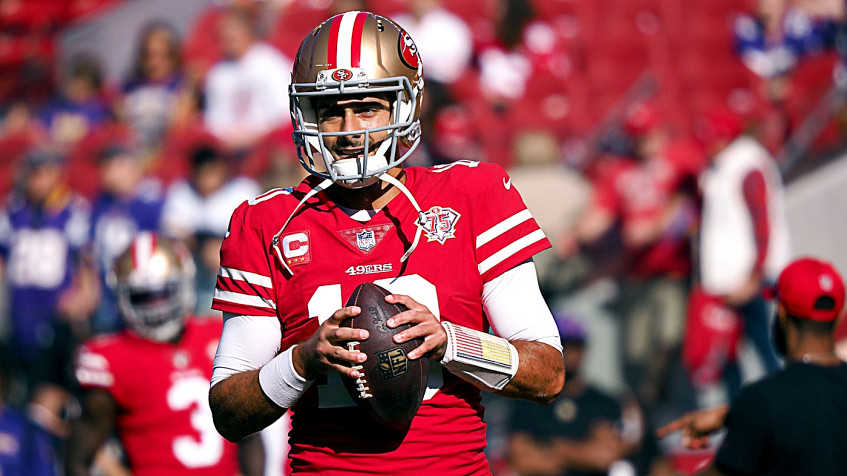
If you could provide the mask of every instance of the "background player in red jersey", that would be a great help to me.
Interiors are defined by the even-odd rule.
[[[123,444],[132,475],[239,475],[239,449],[219,436],[214,428],[208,404],[208,380],[211,375],[212,361],[222,326],[217,320],[202,320],[188,317],[189,310],[193,309],[194,265],[186,249],[177,242],[145,231],[135,237],[127,250],[118,257],[111,277],[118,299],[119,308],[127,329],[119,334],[91,339],[80,348],[75,375],[84,391],[82,416],[74,425],[67,449],[66,470],[67,475],[87,475],[94,456],[114,429]],[[254,437],[243,441],[241,449],[244,475],[259,475],[263,469],[263,454],[260,438]]]
[[[438,474],[489,474],[480,389],[508,396],[550,403],[562,389],[564,374],[561,346],[554,320],[539,290],[532,255],[551,246],[502,167],[467,160],[430,168],[400,166],[420,141],[420,112],[423,82],[420,58],[411,36],[387,18],[356,10],[329,18],[304,39],[296,59],[290,91],[295,140],[304,167],[312,174],[295,189],[275,189],[242,204],[233,214],[221,251],[221,265],[213,307],[224,312],[225,322],[209,398],[218,431],[233,442],[265,427],[293,408],[290,457],[293,471],[326,474],[419,474],[423,468]],[[361,282],[375,282],[394,293],[385,299],[410,308],[387,322],[390,327],[412,322],[415,326],[394,336],[396,343],[423,336],[425,342],[407,356],[413,359],[429,356],[434,368],[424,400],[407,432],[388,431],[369,421],[340,388],[340,379],[359,375],[351,366],[364,360],[363,354],[346,350],[343,341],[367,339],[366,331],[339,327],[340,321],[361,311],[357,307],[342,308],[344,300]]]

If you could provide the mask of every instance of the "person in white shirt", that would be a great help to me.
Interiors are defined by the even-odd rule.
[[[427,61],[427,79],[445,84],[452,83],[461,77],[470,65],[473,52],[473,40],[471,30],[464,20],[443,7],[442,0],[405,0],[409,12],[395,15],[395,20],[404,26],[416,40],[422,57]],[[438,61],[431,61],[435,57]]]
[[[250,177],[233,175],[228,159],[216,148],[210,145],[201,145],[193,151],[191,175],[187,179],[175,182],[169,187],[162,214],[162,228],[167,234],[181,239],[190,244],[194,252],[197,266],[197,303],[195,314],[208,315],[211,311],[211,302],[215,279],[219,263],[218,253],[222,240],[226,233],[231,214],[241,202],[261,192],[259,184]]]
[[[221,19],[219,37],[225,58],[210,69],[206,78],[205,87],[206,106],[204,113],[204,125],[228,147],[236,150],[247,149],[268,133],[282,125],[287,125],[289,118],[288,88],[292,66],[291,60],[274,47],[258,40],[249,17],[239,10],[233,10]]]
[[[761,294],[762,287],[775,279],[778,272],[790,259],[790,248],[781,177],[771,154],[753,137],[743,134],[740,118],[732,111],[721,108],[710,112],[706,123],[711,145],[710,167],[701,174],[700,183],[703,196],[703,207],[700,234],[700,265],[701,283],[705,291],[721,298],[726,304],[739,310],[744,318],[746,336],[754,345],[761,359],[766,372],[771,373],[779,369],[779,361],[771,349],[769,337],[769,313]]]

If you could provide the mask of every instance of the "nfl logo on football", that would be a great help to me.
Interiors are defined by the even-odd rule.
[[[370,250],[375,247],[376,243],[374,232],[371,230],[365,230],[356,234],[357,241],[357,245],[359,249],[366,252]]]

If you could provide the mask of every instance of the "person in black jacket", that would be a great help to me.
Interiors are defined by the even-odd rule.
[[[842,475],[847,471],[847,387],[847,364],[838,359],[834,352],[833,330],[842,313],[845,297],[845,287],[842,278],[831,264],[814,258],[801,258],[789,264],[782,272],[772,294],[777,302],[777,318],[774,325],[774,342],[786,359],[786,365],[782,370],[742,389],[731,405],[692,412],[657,430],[660,437],[676,430],[682,430],[683,444],[692,448],[703,448],[709,444],[708,435],[725,426],[728,431],[718,447],[714,462],[700,475],[813,475],[817,476]]]

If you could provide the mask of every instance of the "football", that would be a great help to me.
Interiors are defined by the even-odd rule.
[[[414,339],[399,345],[392,340],[394,335],[412,325],[408,324],[391,329],[387,325],[387,320],[398,313],[407,310],[406,306],[387,303],[384,298],[391,292],[373,283],[365,283],[358,285],[347,301],[346,306],[359,306],[362,310],[360,314],[342,321],[341,326],[369,330],[369,337],[362,341],[347,342],[348,349],[361,351],[367,355],[367,360],[357,366],[361,376],[357,379],[343,378],[345,387],[358,406],[379,422],[395,430],[407,430],[421,403],[428,383],[429,363],[427,358],[409,360],[406,355],[422,343],[423,339]]]

